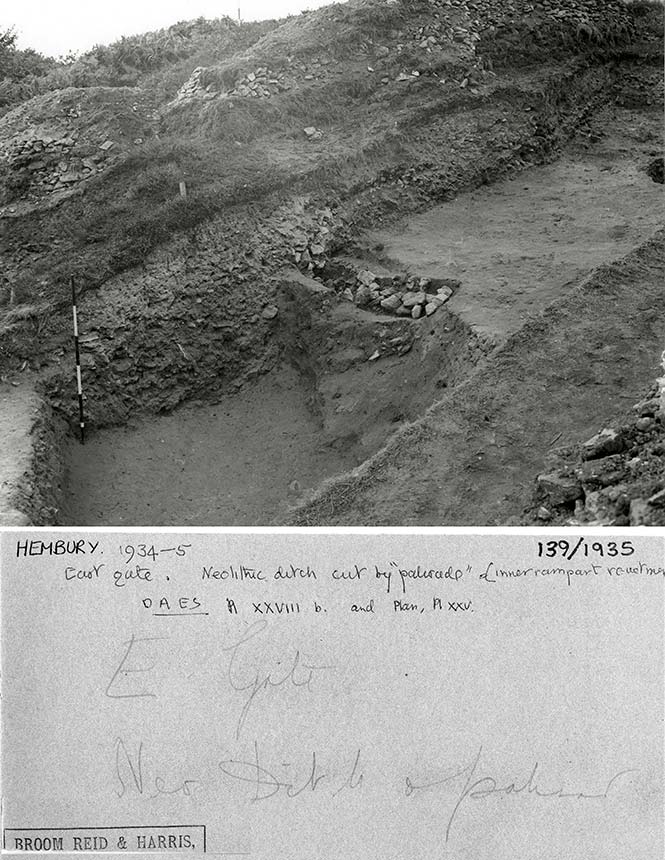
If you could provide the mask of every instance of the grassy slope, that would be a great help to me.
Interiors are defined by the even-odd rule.
[[[6,76],[0,80],[0,117],[21,103],[38,95],[71,87],[118,86],[140,87],[160,101],[170,100],[194,67],[217,63],[238,51],[245,50],[283,22],[275,20],[238,24],[227,17],[209,20],[203,18],[181,22],[160,30],[121,39],[107,46],[99,45],[77,57],[60,60],[42,57],[30,51],[13,51],[8,59]]]

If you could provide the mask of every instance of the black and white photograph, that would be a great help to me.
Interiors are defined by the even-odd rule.
[[[8,859],[125,857],[205,860],[205,856],[266,860],[659,860],[663,855],[663,646],[665,534],[662,529],[569,529],[555,535],[527,530],[482,531],[264,530],[259,532],[40,528],[0,532],[2,575],[2,845]]]
[[[0,850],[6,858],[246,858],[250,860],[657,860],[665,856],[665,214],[663,203],[665,2],[658,0],[268,0],[7,0],[0,12]]]
[[[656,526],[665,524],[663,156],[663,4],[654,0],[353,0],[342,3],[257,0],[87,3],[79,1],[4,3],[0,18],[0,518],[4,526],[410,526]]]

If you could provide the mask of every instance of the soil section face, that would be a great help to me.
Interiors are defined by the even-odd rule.
[[[21,483],[25,474],[29,473],[32,466],[33,451],[31,434],[39,402],[33,390],[28,385],[12,386],[0,384],[0,437],[4,441],[0,453],[0,525],[25,525],[16,509]]]
[[[64,466],[62,460],[62,441],[65,437],[66,428],[39,394],[32,377],[26,373],[21,382],[6,384],[0,380],[0,434],[3,444],[0,448],[0,526],[15,527],[34,525],[50,525],[56,522],[63,493],[62,485]]]

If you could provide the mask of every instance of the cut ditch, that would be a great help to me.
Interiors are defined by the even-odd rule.
[[[413,420],[436,399],[442,388],[464,376],[483,354],[483,346],[460,321],[441,307],[436,314],[418,320],[362,310],[307,276],[288,274],[282,280],[273,333],[280,345],[281,362],[273,371],[245,385],[239,393],[222,397],[214,404],[183,406],[167,416],[131,420],[125,427],[99,430],[82,446],[72,439],[67,444],[66,496],[59,517],[61,524],[110,525],[265,525],[283,516],[326,479],[354,467],[374,453],[403,421]]]

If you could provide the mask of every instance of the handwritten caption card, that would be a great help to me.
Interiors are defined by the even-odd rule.
[[[636,533],[613,536],[378,534],[20,532],[1,535],[2,639],[3,851],[245,856],[259,860],[517,860],[651,860],[663,856],[663,636],[664,538]]]

